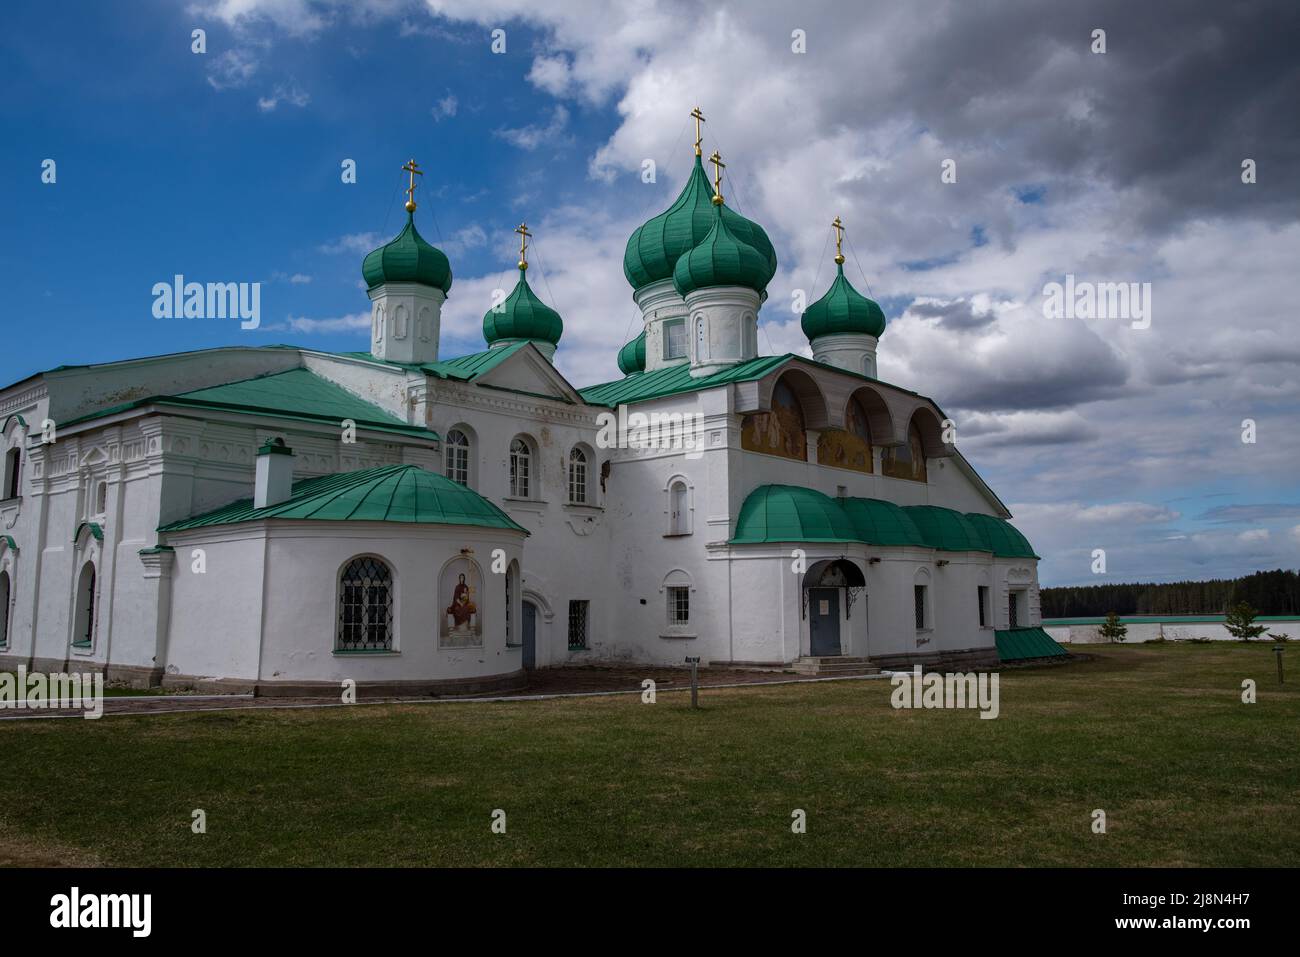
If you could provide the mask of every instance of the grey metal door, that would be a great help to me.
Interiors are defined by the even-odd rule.
[[[810,656],[834,656],[841,654],[839,626],[839,590],[830,588],[811,588],[809,592]]]
[[[523,640],[523,667],[528,670],[535,669],[536,651],[536,607],[532,602],[524,601],[522,607],[523,626],[522,630]]]

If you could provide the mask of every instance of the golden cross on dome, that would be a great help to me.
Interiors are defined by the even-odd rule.
[[[424,176],[423,172],[419,170],[415,160],[412,158],[402,168],[403,171],[407,171],[410,175],[410,183],[406,191],[408,195],[408,199],[405,204],[406,211],[413,213],[416,208],[416,204],[413,199],[413,193],[416,188],[415,175]]]
[[[714,181],[715,191],[712,201],[714,205],[721,205],[724,201],[720,191],[721,173],[722,169],[726,168],[726,164],[722,162],[720,155],[717,151],[714,151],[709,160],[715,167]]]
[[[701,123],[706,121],[700,109],[697,105],[693,110],[690,115],[695,121],[695,140],[694,147],[696,156],[702,156],[701,143],[702,143],[701,128]]]
[[[527,240],[532,235],[529,231],[526,223],[521,223],[514,231],[521,235],[521,249],[518,267],[521,271],[526,270],[527,266],[526,256]]]
[[[835,261],[837,265],[841,265],[845,262],[845,258],[842,254],[842,242],[844,231],[844,227],[840,218],[837,216],[832,224],[833,229],[836,231],[836,252]]]

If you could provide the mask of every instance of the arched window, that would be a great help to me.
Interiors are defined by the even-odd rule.
[[[21,448],[15,445],[7,451],[5,460],[4,481],[4,498],[16,498],[20,496],[21,490]]]
[[[575,447],[570,451],[568,475],[569,503],[574,504],[588,504],[588,460],[587,455],[580,447]]]
[[[341,574],[339,584],[339,624],[337,649],[343,651],[392,651],[393,602],[391,569],[383,560],[363,555],[348,562]]]
[[[0,570],[0,649],[8,649],[8,637],[10,600],[11,587],[9,575],[7,570]]]
[[[685,535],[690,534],[689,490],[685,481],[679,479],[672,482],[669,489],[669,511],[670,515],[669,528],[669,535]]]
[[[467,434],[459,429],[453,429],[447,433],[444,449],[445,474],[450,479],[465,486],[469,487],[469,470],[470,442]]]
[[[96,586],[96,571],[93,562],[86,562],[79,576],[76,597],[73,638],[72,645],[78,648],[90,648],[93,642],[95,622]]]
[[[517,498],[530,498],[530,488],[532,452],[528,442],[521,437],[517,437],[511,441],[509,452],[510,496]]]

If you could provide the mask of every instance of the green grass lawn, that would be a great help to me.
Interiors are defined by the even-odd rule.
[[[1099,660],[1002,672],[1000,718],[981,721],[975,711],[894,711],[888,681],[850,681],[703,692],[701,711],[690,711],[688,694],[662,693],[654,706],[629,696],[496,704],[375,705],[341,709],[0,722],[0,862],[202,866],[227,865],[1294,865],[1300,858],[1300,645],[1288,649],[1293,682],[1278,688],[1271,642],[1084,647]],[[1240,703],[1242,678],[1258,682],[1259,703]],[[807,811],[807,834],[791,834],[791,810]],[[208,834],[191,833],[191,810],[206,810]],[[507,834],[491,833],[491,812],[507,811]],[[1091,833],[1091,812],[1106,811],[1108,834]]]

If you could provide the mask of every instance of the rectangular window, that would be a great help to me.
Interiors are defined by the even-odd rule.
[[[569,474],[569,501],[573,504],[586,504],[587,498],[587,469],[585,458],[576,456],[571,459]]]
[[[687,337],[684,318],[666,321],[663,326],[664,344],[663,358],[667,360],[687,357]]]
[[[1009,625],[1009,629],[1014,629],[1018,627],[1019,609],[1018,593],[1012,591],[1009,596],[1008,607]]]
[[[668,586],[667,591],[667,598],[668,622],[670,626],[684,626],[689,624],[689,586]]]
[[[987,627],[988,592],[989,590],[987,586],[978,586],[978,604],[979,626],[983,628]]]
[[[5,464],[5,498],[19,498],[21,490],[21,449],[15,446],[6,453]]]
[[[446,450],[447,469],[446,467],[447,478],[462,485],[468,486],[468,447],[448,446]]]
[[[569,600],[568,632],[568,646],[570,650],[580,650],[588,648],[588,600]]]
[[[914,585],[914,592],[915,614],[915,626],[918,631],[926,629],[926,586],[920,585]]]

